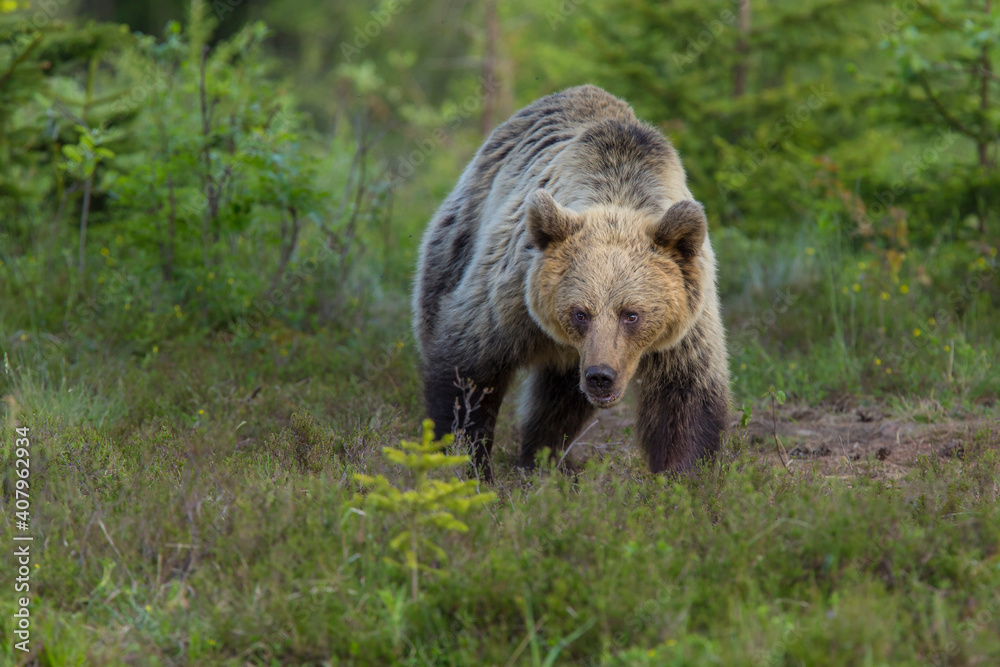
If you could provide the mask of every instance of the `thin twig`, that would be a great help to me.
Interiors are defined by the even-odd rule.
[[[597,424],[599,420],[594,420],[584,431],[580,433],[566,449],[557,463],[557,467],[561,466],[561,465],[571,450],[590,429]]]
[[[301,226],[301,222],[298,215],[297,210],[294,206],[289,206],[288,210],[291,220],[291,237],[286,246],[282,248],[281,256],[279,261],[279,265],[270,283],[267,292],[270,293],[277,287],[285,273],[289,262],[297,244]],[[282,243],[285,240],[287,228],[284,221],[284,216],[282,216]]]
[[[980,135],[968,127],[952,115],[934,93],[925,77],[921,76],[917,78],[921,87],[924,91],[935,110],[955,129],[961,133],[971,138],[976,138]]]
[[[211,110],[207,98],[206,72],[209,47],[205,46],[202,51],[199,81],[200,109],[202,122],[204,169],[203,180],[204,194],[207,200],[207,205],[203,216],[202,237],[202,253],[203,265],[206,269],[209,265],[209,255],[208,251],[209,239],[209,233],[217,215],[216,185],[212,175],[211,142],[212,123]]]
[[[851,468],[855,476],[859,475],[853,462],[850,458],[842,439],[838,438],[839,443],[844,454],[844,456]]]
[[[88,219],[91,202],[91,197],[94,174],[92,172],[87,178],[84,184],[84,190],[81,214],[79,244],[79,257],[78,276],[81,292],[83,289],[83,284],[85,279],[86,267],[86,254],[85,256]]]
[[[475,438],[470,440],[468,436],[474,423],[471,418],[472,413],[479,409],[485,396],[493,392],[493,387],[484,388],[479,392],[478,399],[473,400],[477,387],[474,381],[470,378],[463,379],[458,368],[456,367],[456,381],[453,385],[461,391],[461,400],[456,396],[453,412],[452,432],[456,435],[456,439],[461,438],[466,441],[468,450],[473,454],[473,467],[477,480],[481,482],[479,469],[474,457],[479,446],[486,447],[484,442],[477,443]],[[493,478],[492,457],[487,455],[486,462],[489,467],[489,474]]]
[[[773,434],[779,458],[786,470],[791,475],[795,474],[789,467],[784,457],[784,449],[779,440],[776,431],[776,418],[775,397],[773,391],[771,395],[772,411]]]
[[[9,66],[0,78],[0,88],[3,88],[13,74],[14,70],[20,65],[26,61],[31,54],[40,44],[42,40],[42,35],[38,34],[22,53],[12,60]]]
[[[100,517],[97,517],[98,524],[102,531],[118,558],[119,565],[125,570],[132,582],[133,588],[135,588],[136,583],[134,578],[125,563],[122,555],[114,543],[104,524]]]

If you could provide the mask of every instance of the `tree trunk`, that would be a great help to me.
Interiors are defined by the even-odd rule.
[[[81,289],[85,278],[86,265],[85,264],[85,254],[87,227],[93,179],[93,173],[85,181],[80,227],[79,253],[78,268],[78,277]]]
[[[736,48],[738,61],[734,67],[734,98],[739,98],[745,95],[747,84],[749,49],[749,42],[751,26],[751,0],[740,0],[738,12],[738,27],[739,35]]]
[[[990,128],[986,118],[989,107],[989,84],[992,74],[988,46],[984,44],[982,48],[981,63],[981,78],[980,101],[981,120],[980,135],[977,142],[979,165],[984,168],[989,167],[988,151]],[[988,16],[991,12],[991,0],[985,0],[985,11]]]
[[[481,120],[481,133],[485,138],[493,128],[497,93],[497,86],[493,85],[495,81],[497,66],[497,44],[499,40],[499,27],[496,0],[486,0],[485,7],[486,39],[486,51],[483,66],[483,110]]]
[[[987,115],[989,108],[989,83],[992,76],[991,63],[989,57],[988,45],[984,44],[982,48],[981,65],[981,79],[980,102],[981,119],[980,132],[977,142],[979,166],[985,170],[991,168],[988,153],[991,129],[987,120]],[[981,236],[985,236],[986,230],[985,213],[980,205],[978,230]],[[991,0],[985,0],[985,11],[988,16],[991,12]]]
[[[217,212],[217,203],[218,191],[212,173],[211,145],[212,141],[212,128],[211,109],[207,99],[206,70],[210,47],[204,46],[201,53],[201,60],[199,84],[200,105],[203,141],[202,152],[204,164],[203,183],[203,194],[206,200],[202,229],[202,252],[203,266],[207,269],[210,264],[209,248],[210,244],[210,236]]]
[[[172,175],[168,175],[167,180],[168,184],[169,200],[168,235],[165,251],[163,255],[163,274],[166,282],[173,282],[173,269],[175,250],[176,222],[176,201],[174,181]]]

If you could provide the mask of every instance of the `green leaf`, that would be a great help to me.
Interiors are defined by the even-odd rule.
[[[81,163],[83,160],[83,156],[77,147],[73,145],[62,145],[62,153],[70,160],[77,163]]]
[[[400,550],[408,545],[411,534],[409,530],[405,530],[390,540],[389,547],[393,550]]]

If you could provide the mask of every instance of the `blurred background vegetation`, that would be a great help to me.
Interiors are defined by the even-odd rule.
[[[0,328],[8,355],[41,336],[63,358],[109,346],[142,359],[171,339],[206,338],[257,351],[322,331],[328,347],[350,353],[334,360],[355,363],[370,340],[405,342],[407,324],[406,294],[421,230],[487,132],[517,108],[542,95],[588,81],[608,88],[671,137],[683,156],[692,190],[710,212],[731,336],[736,392],[750,396],[777,382],[808,400],[840,393],[894,394],[935,389],[965,401],[995,401],[997,266],[1000,110],[999,11],[989,3],[948,0],[889,4],[842,0],[647,3],[641,0],[384,2],[173,0],[165,2],[3,0],[0,23]]]
[[[15,534],[15,427],[30,429],[31,653],[13,648],[15,596],[0,594],[0,664],[61,665],[407,664],[848,665],[1000,664],[1000,460],[996,422],[1000,374],[1000,169],[1000,3],[993,0],[672,0],[370,0],[0,0],[0,517],[0,542]],[[682,479],[647,475],[625,419],[612,410],[575,450],[564,475],[515,469],[516,427],[509,405],[498,420],[496,508],[469,520],[469,533],[442,537],[440,571],[421,573],[419,600],[410,601],[406,575],[384,558],[405,520],[352,507],[356,474],[383,475],[402,490],[413,478],[379,453],[418,433],[423,411],[407,296],[422,229],[492,127],[539,96],[588,81],[623,97],[679,147],[694,194],[708,208],[728,332],[734,401],[751,423],[727,433],[723,454],[705,472]],[[778,426],[789,428],[790,471],[767,457],[778,445]],[[829,422],[840,430],[827,442],[809,428]],[[855,435],[862,421],[883,445]],[[775,416],[768,394],[790,400]]]

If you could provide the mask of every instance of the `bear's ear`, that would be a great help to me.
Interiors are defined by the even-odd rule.
[[[542,250],[546,249],[551,244],[561,242],[580,230],[582,224],[577,213],[558,204],[547,190],[539,189],[534,192],[528,205],[527,218],[527,228],[533,245]]]
[[[658,246],[664,249],[675,250],[685,259],[690,259],[696,255],[701,247],[707,234],[707,219],[702,205],[694,200],[682,200],[673,204],[651,231],[652,240]]]

